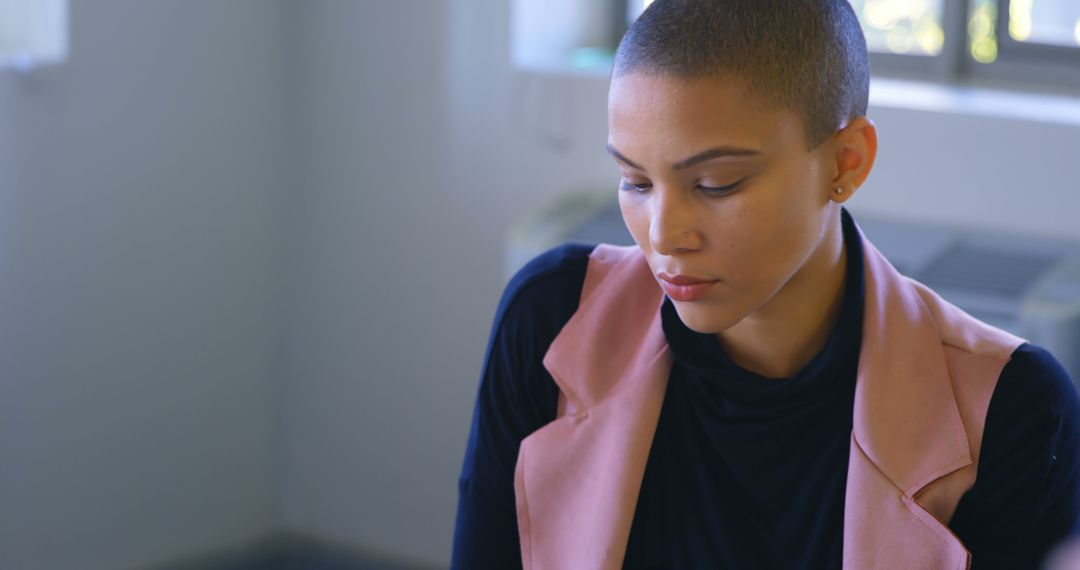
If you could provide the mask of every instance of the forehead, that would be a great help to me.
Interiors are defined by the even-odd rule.
[[[802,139],[802,124],[794,113],[786,109],[777,109],[765,104],[749,90],[741,80],[727,77],[711,77],[687,79],[648,74],[633,73],[612,79],[608,101],[609,125],[609,142],[619,149],[629,153],[631,148],[660,150],[666,153],[685,154],[705,145],[729,144],[766,150],[780,148]]]

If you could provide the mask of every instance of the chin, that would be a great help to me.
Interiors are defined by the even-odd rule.
[[[741,314],[735,314],[731,311],[723,308],[695,303],[685,303],[677,301],[672,302],[681,320],[689,329],[702,334],[714,334],[722,332],[740,322],[745,315]]]

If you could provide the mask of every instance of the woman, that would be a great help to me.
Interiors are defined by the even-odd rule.
[[[898,274],[863,235],[844,207],[868,179],[877,151],[877,128],[866,116],[869,77],[865,40],[846,0],[657,0],[632,26],[618,48],[609,94],[609,150],[622,172],[618,204],[636,246],[565,244],[534,259],[510,281],[496,315],[462,473],[452,566],[456,568],[1037,568],[1056,544],[1077,531],[1080,511],[1080,399],[1064,371],[1048,352],[969,317],[925,287]]]

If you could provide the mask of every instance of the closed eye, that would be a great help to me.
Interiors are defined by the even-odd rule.
[[[741,183],[741,181],[730,185],[721,187],[713,187],[698,185],[698,188],[708,193],[713,194],[726,194],[736,190]]]
[[[634,184],[623,181],[621,181],[619,186],[620,190],[627,191],[639,191],[647,190],[650,184],[646,183],[640,183]]]
[[[744,182],[741,180],[730,185],[719,187],[704,186],[699,184],[696,187],[706,193],[712,195],[723,195],[734,191]],[[619,186],[620,190],[625,191],[639,193],[643,193],[651,187],[651,183],[630,183],[625,181],[621,181]]]

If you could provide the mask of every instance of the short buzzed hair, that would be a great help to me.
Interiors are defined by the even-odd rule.
[[[635,72],[689,79],[727,75],[745,81],[751,92],[767,106],[791,110],[803,121],[808,149],[814,149],[851,119],[866,114],[869,88],[869,64],[865,39],[855,13],[847,0],[655,0],[630,27],[617,48],[612,78]]]

